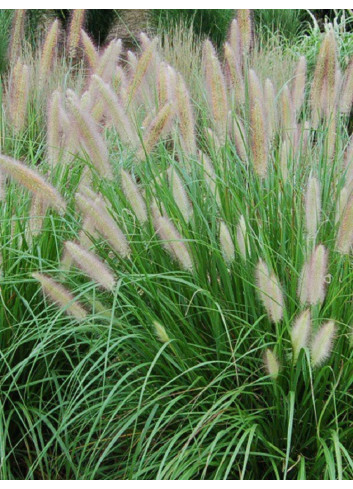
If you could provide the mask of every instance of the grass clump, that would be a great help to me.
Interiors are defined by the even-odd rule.
[[[224,59],[207,39],[199,51],[193,44],[177,44],[196,61],[193,66],[178,58],[171,48],[141,33],[139,54],[126,56],[116,39],[99,52],[82,33],[76,48],[91,56],[67,62],[52,40],[58,24],[52,24],[39,53],[22,53],[30,73],[23,125],[17,127],[11,114],[11,94],[17,93],[10,75],[4,84],[0,168],[1,323],[1,478],[13,479],[352,479],[353,461],[351,390],[353,363],[351,335],[353,278],[351,249],[353,242],[350,114],[353,98],[346,95],[343,109],[340,102],[349,72],[344,75],[339,56],[339,35],[330,24],[322,37],[314,70],[307,70],[302,57],[281,60],[288,70],[270,80],[268,67],[259,63],[260,53],[277,58],[257,45],[249,11],[241,11],[231,24]],[[44,59],[46,83],[42,81]]]

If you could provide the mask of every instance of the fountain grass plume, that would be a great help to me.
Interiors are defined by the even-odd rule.
[[[339,222],[339,226],[336,239],[335,247],[338,252],[342,254],[346,254],[350,253],[353,242],[353,196],[351,191],[349,197],[343,210]]]
[[[209,158],[206,154],[199,150],[198,153],[199,160],[203,171],[203,177],[208,187],[215,198],[218,206],[220,206],[220,202],[219,193],[216,182],[217,180],[217,176],[215,172],[214,168]]]
[[[233,129],[233,133],[232,133],[237,153],[239,157],[243,162],[247,162],[248,158],[247,151],[246,132],[243,124],[239,117],[235,117],[237,118],[233,118],[232,125]]]
[[[40,194],[34,194],[32,198],[29,216],[28,229],[27,227],[26,239],[28,243],[32,243],[32,238],[38,236],[42,231],[43,223],[47,209],[47,204],[42,198]]]
[[[25,128],[27,120],[27,109],[30,86],[30,76],[29,67],[23,63],[18,59],[11,76],[10,85],[9,108],[9,118],[16,133],[20,133]]]
[[[327,272],[328,253],[326,248],[321,244],[316,247],[303,266],[298,286],[298,296],[302,304],[308,304],[313,305],[320,304],[324,301],[326,292],[325,279]]]
[[[71,20],[69,28],[69,33],[67,41],[67,51],[69,58],[73,59],[76,57],[79,44],[80,40],[80,36],[85,16],[85,9],[74,9],[72,12]]]
[[[291,97],[296,115],[297,117],[303,105],[305,96],[306,74],[307,68],[307,64],[305,56],[301,56],[297,64],[291,89]]]
[[[96,75],[93,75],[92,79],[96,85],[105,105],[106,112],[111,116],[114,127],[124,143],[135,146],[138,144],[136,132],[134,130],[129,116],[126,112],[122,103],[109,85]]]
[[[115,280],[112,271],[93,253],[87,250],[82,246],[71,241],[65,241],[65,250],[70,254],[73,260],[76,264],[87,276],[107,290],[112,292],[115,286]]]
[[[229,229],[223,220],[222,222],[221,220],[220,225],[219,238],[222,254],[226,263],[229,265],[234,261],[235,257],[235,249],[234,245]]]
[[[8,58],[11,67],[15,62],[21,55],[22,42],[24,34],[25,22],[26,13],[26,9],[15,9],[12,22],[11,35],[8,50]]]
[[[62,109],[62,97],[60,92],[56,90],[52,94],[50,98],[48,106],[47,125],[47,150],[48,158],[49,162],[53,167],[57,165],[60,160],[61,146],[62,142],[61,127],[61,118],[60,113]]]
[[[176,100],[177,112],[182,148],[187,155],[194,155],[196,152],[195,125],[193,110],[187,87],[183,78],[180,74],[177,74],[176,87]]]
[[[153,324],[156,335],[159,341],[163,343],[166,343],[170,341],[170,339],[165,328],[161,323],[157,321],[153,321]]]
[[[243,75],[241,69],[241,65],[234,51],[229,43],[224,43],[224,56],[226,64],[226,72],[229,83],[228,83],[232,90],[232,95],[234,96],[235,106],[244,104],[245,100],[245,85]]]
[[[237,9],[237,18],[240,36],[242,54],[246,57],[250,52],[250,50],[253,44],[253,29],[251,15],[251,11],[248,9]]]
[[[189,223],[192,217],[193,211],[192,206],[189,199],[182,180],[178,174],[176,170],[171,167],[168,171],[168,176],[174,200],[184,218],[185,222]]]
[[[241,49],[242,49],[241,44],[241,34],[239,28],[238,21],[237,19],[233,19],[230,25],[229,31],[228,34],[228,42],[226,43],[231,49],[235,58],[235,60],[241,69],[242,64]]]
[[[82,108],[76,95],[72,90],[67,90],[67,96],[69,109],[81,141],[87,150],[92,163],[103,177],[112,179],[112,170],[109,161],[107,146],[103,138],[99,132],[96,124],[88,112]]]
[[[273,138],[277,129],[277,114],[276,99],[275,92],[273,84],[271,80],[267,78],[265,81],[264,90],[264,103],[267,125],[268,138]]]
[[[266,129],[266,120],[265,116],[262,90],[257,76],[254,70],[250,69],[249,72],[249,87],[250,109],[250,143],[255,173],[261,178],[266,177],[268,166],[268,141]]]
[[[78,320],[82,320],[86,318],[87,314],[86,310],[78,303],[73,295],[63,286],[49,277],[43,274],[37,272],[32,274],[33,278],[38,281],[41,285],[44,292],[56,305],[63,309],[68,314],[74,317]]]
[[[228,107],[225,81],[221,66],[214,49],[210,41],[206,40],[204,43],[203,52],[203,61],[205,73],[205,78],[206,88],[211,108],[215,130],[221,141],[224,141],[226,135]]]
[[[345,72],[344,77],[342,83],[342,88],[340,94],[340,101],[339,99],[340,107],[340,111],[344,114],[349,115],[352,107],[353,99],[353,56],[350,60]]]
[[[106,208],[103,202],[92,199],[81,193],[76,193],[76,202],[82,212],[92,220],[92,222],[97,230],[110,244],[115,251],[123,258],[128,258],[131,252],[130,247],[125,236],[116,223]]]
[[[158,112],[156,116],[151,122],[147,128],[143,137],[143,147],[139,151],[137,155],[137,159],[141,161],[145,158],[145,154],[149,155],[154,147],[157,143],[161,135],[168,125],[173,114],[173,104],[169,102],[161,108]]]
[[[81,40],[85,56],[91,69],[91,70],[95,71],[97,67],[99,59],[99,55],[97,50],[93,42],[86,32],[82,28],[81,31]]]
[[[138,61],[134,75],[129,84],[127,91],[127,103],[129,104],[134,98],[150,66],[156,51],[157,47],[158,39],[156,38],[149,43],[144,50]]]
[[[308,344],[311,331],[311,318],[310,309],[306,309],[297,317],[291,330],[291,339],[293,350],[293,359],[295,363],[302,348],[305,348]]]
[[[124,170],[121,170],[121,181],[122,189],[134,212],[137,218],[142,225],[146,222],[148,218],[146,204],[143,198],[137,185],[133,180],[129,173]]]
[[[260,259],[256,268],[256,281],[259,295],[269,317],[274,323],[278,323],[283,317],[284,302],[282,290],[278,279],[274,273],[269,271],[268,267],[262,259]]]
[[[22,163],[12,158],[0,154],[0,170],[11,177],[20,184],[30,190],[35,195],[39,195],[48,205],[53,207],[61,213],[65,211],[66,205],[65,201],[56,189],[51,185],[36,171],[28,167]]]
[[[110,83],[112,80],[117,65],[119,61],[122,49],[122,41],[119,39],[113,39],[106,47],[103,52],[99,57],[97,65],[95,70],[95,74],[102,78],[105,82]]]
[[[331,353],[333,345],[336,329],[334,321],[328,321],[322,326],[313,338],[311,345],[311,359],[313,367],[318,367],[327,360]]]
[[[308,180],[307,187],[305,195],[305,208],[306,228],[309,238],[315,238],[320,220],[321,208],[321,194],[320,185],[318,179],[312,175],[310,175]]]
[[[337,60],[335,35],[332,26],[329,26],[328,30],[322,42],[317,60],[312,83],[311,93],[312,125],[315,129],[323,117],[330,117],[335,104],[337,92],[338,70],[338,64]]]
[[[238,222],[236,230],[236,239],[238,247],[241,257],[245,260],[247,259],[247,255],[250,254],[249,238],[248,237],[245,219],[243,215],[241,215]]]
[[[342,216],[347,204],[352,190],[347,187],[347,185],[345,185],[340,191],[338,195],[336,206],[335,221],[336,226],[341,220]]]
[[[291,95],[289,90],[288,85],[285,85],[281,92],[281,123],[283,132],[292,143],[294,142],[296,134],[296,113],[293,104]]]
[[[182,237],[174,225],[171,220],[164,216],[157,217],[154,220],[154,226],[159,236],[164,243],[164,245],[167,250],[180,265],[184,269],[188,271],[192,271],[194,266],[191,256],[187,247]]]
[[[39,88],[42,89],[47,81],[57,46],[58,41],[59,29],[59,21],[56,19],[52,24],[48,32],[43,46],[40,60],[39,75],[39,82],[38,80]]]
[[[279,363],[277,358],[273,351],[270,349],[266,349],[264,356],[264,362],[267,373],[270,375],[273,380],[277,380],[279,374],[280,366],[279,368]]]

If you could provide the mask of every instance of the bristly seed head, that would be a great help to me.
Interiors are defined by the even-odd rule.
[[[41,284],[43,291],[47,294],[50,299],[67,313],[79,320],[84,319],[87,315],[87,313],[83,307],[77,302],[72,294],[66,288],[49,277],[40,273],[33,273],[32,276]]]
[[[269,317],[274,323],[278,323],[282,319],[283,315],[284,302],[282,290],[278,279],[274,273],[269,271],[268,267],[262,259],[260,259],[256,269],[256,276],[258,291],[261,300],[266,310]]]
[[[296,361],[302,348],[307,347],[311,329],[311,322],[310,309],[305,309],[296,319],[294,323],[293,327],[291,331],[291,338],[293,350],[293,356],[294,362]]]
[[[266,369],[268,373],[272,378],[275,381],[278,377],[280,366],[279,368],[279,363],[276,356],[272,350],[270,349],[266,349],[264,356],[264,361]]]
[[[317,367],[321,365],[330,355],[332,348],[336,329],[334,321],[329,321],[322,326],[314,337],[311,346],[311,359],[313,367]]]

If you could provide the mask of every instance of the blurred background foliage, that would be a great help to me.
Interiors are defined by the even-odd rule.
[[[350,10],[336,10],[272,9],[254,9],[253,13],[256,31],[261,42],[269,42],[275,36],[280,38],[283,44],[300,52],[304,49],[309,51],[309,64],[311,50],[313,60],[317,52],[320,35],[326,22],[333,22],[340,31],[344,31],[347,35],[343,37],[345,46],[343,57],[349,56],[352,51],[352,14]],[[196,37],[209,37],[216,46],[221,46],[227,35],[230,22],[235,15],[235,10],[229,9],[152,9],[147,11],[148,29],[162,35],[177,27],[184,26],[192,29]],[[88,9],[86,13],[85,28],[98,45],[104,44],[109,37],[109,33],[113,32],[115,36],[119,36],[119,27],[124,23],[123,14],[127,10],[97,9]],[[65,9],[28,9],[26,16],[26,40],[33,47],[41,40],[48,25],[54,18],[59,18],[64,31],[70,22],[71,10]],[[0,73],[6,69],[7,52],[12,18],[14,10],[8,9],[0,9]],[[138,29],[138,18],[131,31],[132,38],[141,30],[145,29],[145,24]]]

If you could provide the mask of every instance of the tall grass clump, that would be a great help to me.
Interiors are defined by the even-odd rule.
[[[300,55],[285,66],[290,75],[283,71],[275,78],[261,64],[250,11],[240,11],[232,23],[222,56],[208,39],[201,47],[175,42],[190,59],[181,59],[171,48],[141,33],[141,50],[128,56],[116,39],[99,51],[82,28],[83,13],[73,15],[68,63],[58,48],[62,40],[57,20],[52,23],[38,53],[23,52],[5,80],[2,104],[0,172],[1,354],[1,454],[0,477],[4,479],[349,479],[353,477],[352,379],[353,207],[349,115],[352,99],[340,100],[351,75],[340,63],[338,33],[328,25],[313,71]],[[23,115],[19,128],[12,94],[19,92],[14,73],[27,73],[28,66],[28,93],[15,100]],[[72,55],[83,50],[83,60]]]

